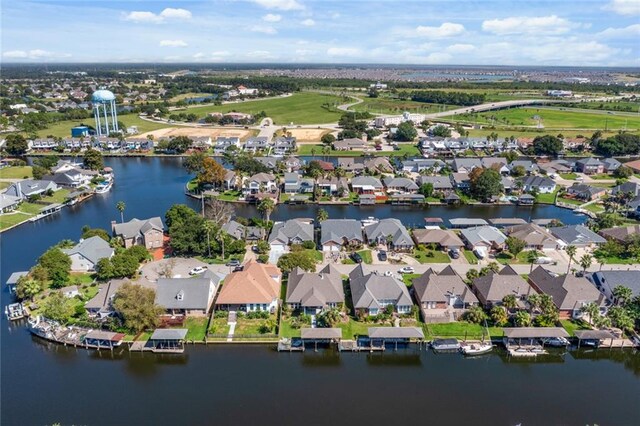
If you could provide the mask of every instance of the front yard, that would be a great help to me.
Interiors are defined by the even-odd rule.
[[[496,259],[499,263],[504,264],[529,264],[528,258],[530,251],[522,251],[514,258],[512,254],[508,252],[504,251],[496,255]],[[544,256],[544,254],[536,251],[536,257]]]
[[[470,265],[475,265],[477,264],[479,259],[477,257],[471,250],[467,250],[465,249],[461,251],[467,260]]]
[[[419,248],[414,250],[412,257],[422,264],[433,263],[449,263],[452,261],[446,253],[439,250],[434,250],[422,248]]]
[[[27,179],[32,177],[32,166],[17,166],[19,167],[12,166],[9,167],[5,167],[0,169],[0,179]]]
[[[413,284],[413,279],[414,279],[422,275],[423,274],[403,274],[402,277],[403,282],[404,282],[407,287],[411,287]]]
[[[372,264],[372,251],[368,249],[367,249],[356,252],[362,257],[362,262],[366,264]],[[342,263],[345,264],[355,264],[355,262],[351,257],[347,257],[349,258],[343,260]]]

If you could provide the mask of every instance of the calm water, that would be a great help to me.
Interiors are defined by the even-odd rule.
[[[640,356],[632,352],[610,351],[568,354],[534,362],[511,362],[498,355],[472,360],[411,350],[382,354],[336,354],[328,352],[282,355],[265,346],[242,346],[190,347],[184,356],[96,353],[53,345],[31,337],[23,326],[11,325],[1,317],[1,419],[1,425],[81,424],[102,425],[127,424],[201,424],[260,423],[271,425],[294,424],[397,424],[399,420],[433,424],[528,425],[640,424],[640,414],[636,407],[640,393]],[[29,268],[46,248],[64,238],[78,239],[82,225],[106,227],[119,216],[114,204],[121,199],[127,204],[125,218],[161,215],[175,202],[199,205],[183,195],[183,187],[188,178],[177,159],[109,159],[105,162],[115,170],[117,182],[113,190],[46,220],[19,227],[0,235],[0,277],[3,284],[13,271]],[[411,208],[387,206],[368,210],[345,206],[327,206],[331,217],[394,216],[408,223],[420,223],[425,216],[454,217],[558,217],[566,223],[578,223],[585,218],[554,207]],[[279,207],[273,214],[274,219],[315,215],[315,207]],[[244,216],[255,214],[254,208],[244,206],[237,211]],[[3,307],[10,299],[4,287],[1,295]]]

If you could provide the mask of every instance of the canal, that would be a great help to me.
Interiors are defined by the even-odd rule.
[[[3,315],[1,323],[0,421],[2,425],[80,424],[103,425],[126,424],[202,424],[259,423],[269,425],[298,424],[395,424],[401,422],[426,422],[430,424],[527,425],[640,424],[640,414],[636,406],[640,392],[640,356],[635,352],[617,351],[575,352],[530,362],[515,362],[497,354],[477,359],[410,350],[381,354],[336,354],[332,352],[279,354],[267,346],[193,346],[180,356],[158,356],[149,354],[92,352],[53,345],[31,337],[23,326],[9,324]],[[29,268],[46,248],[65,238],[78,239],[82,225],[109,228],[110,221],[120,218],[114,204],[118,201],[126,202],[125,218],[161,215],[174,203],[186,203],[197,209],[198,203],[185,196],[183,190],[188,177],[178,158],[109,158],[104,162],[115,170],[116,184],[112,190],[37,223],[30,223],[0,234],[0,270],[2,307],[11,300],[3,284],[12,272]],[[566,223],[581,223],[585,218],[555,207],[437,207],[425,208],[384,206],[366,209],[349,206],[325,206],[332,218],[397,217],[407,224],[421,224],[423,217],[491,217],[556,218]],[[281,207],[273,213],[272,218],[315,217],[316,206]],[[237,206],[238,215],[255,216],[255,207]]]

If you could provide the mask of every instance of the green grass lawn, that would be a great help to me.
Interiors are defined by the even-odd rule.
[[[211,334],[221,335],[226,336],[228,333],[230,327],[227,323],[227,318],[226,316],[223,318],[212,318],[209,328],[208,332]]]
[[[419,262],[423,264],[430,263],[449,263],[452,261],[446,253],[439,250],[434,250],[419,248],[421,249],[415,249],[412,256]]]
[[[541,204],[554,204],[556,195],[559,190],[559,188],[557,188],[554,192],[550,193],[538,193],[536,196],[535,202]]]
[[[234,334],[234,336],[242,337],[243,336],[251,336],[255,337],[266,334],[261,332],[261,326],[268,320],[262,319],[256,319],[238,318],[237,323]],[[275,321],[275,314],[271,316]],[[275,332],[275,330],[271,330],[271,334]]]
[[[206,328],[208,319],[205,317],[190,317],[185,320],[184,324],[181,328],[187,328],[188,330],[186,337],[186,340],[191,340],[200,341],[204,340],[206,333]]]
[[[413,113],[431,113],[458,108],[457,106],[449,105],[439,105],[419,102],[408,100],[404,100],[388,97],[369,98],[359,94],[363,102],[351,107],[351,111],[368,112],[372,114],[399,115],[406,111]]]
[[[336,106],[349,101],[337,96],[310,92],[299,92],[288,97],[236,103],[214,106],[216,105],[188,108],[183,112],[194,113],[202,118],[211,112],[220,112],[224,113],[234,111],[252,114],[256,114],[263,111],[278,125],[303,124],[320,124],[337,122],[342,113],[335,108]],[[325,104],[331,105],[328,109],[322,106]]]
[[[590,175],[588,176],[592,179],[599,180],[615,180],[615,178],[608,174],[604,173],[602,174],[596,174]]]
[[[407,287],[411,287],[413,284],[413,279],[417,278],[418,277],[422,275],[420,274],[403,274],[402,277],[403,282],[405,283]]]
[[[486,334],[486,330],[482,325],[469,323],[461,321],[461,322],[429,324],[425,325],[425,336],[428,340],[436,337],[445,338],[449,337],[453,338],[464,339],[464,338],[478,340],[482,338],[483,334]],[[491,338],[499,338],[503,336],[503,332],[501,327],[489,327],[488,331]]]
[[[466,250],[465,248],[462,252],[469,264],[476,265],[479,259],[476,256],[471,250]]]
[[[66,189],[61,189],[57,191],[56,191],[50,196],[48,196],[42,197],[41,201],[49,203],[63,203],[67,198],[70,193],[70,191]]]
[[[71,128],[83,123],[89,124],[93,125],[94,121],[92,117],[87,119],[79,120],[69,120],[52,123],[48,128],[38,131],[38,136],[41,137],[55,136],[60,137],[71,137]],[[169,127],[173,127],[169,124],[151,122],[140,119],[136,114],[119,115],[117,120],[123,123],[128,127],[133,126],[137,126],[140,133],[143,133]]]
[[[301,337],[301,328],[293,328],[291,325],[291,318],[286,319],[282,319],[280,323],[279,332],[280,337],[288,338]]]
[[[305,249],[305,251],[309,253],[315,260],[317,263],[321,263],[324,259],[324,256],[322,252],[318,250],[314,249]]]
[[[529,254],[531,250],[526,250],[528,251],[523,251],[518,254],[516,258],[513,257],[511,253],[506,252],[502,252],[495,257],[497,261],[502,264],[529,264],[528,259]],[[543,256],[544,254],[540,252],[536,252],[536,256]]]
[[[0,169],[0,179],[15,179],[32,178],[32,166],[21,166],[17,167],[11,166],[9,167],[5,167]]]
[[[237,201],[241,194],[243,194],[239,191],[229,190],[222,193],[216,197],[218,200],[225,201]]]
[[[575,173],[571,172],[569,173],[559,173],[559,174],[563,179],[568,180],[574,180],[577,178],[577,174]]]
[[[585,201],[581,200],[571,199],[573,198],[567,198],[563,196],[559,197],[558,197],[557,201],[560,202],[572,205],[579,206],[585,203]]]
[[[32,216],[30,215],[19,213],[12,213],[8,214],[4,214],[0,215],[0,230],[4,230],[20,223],[30,218]]]
[[[585,209],[591,212],[596,213],[600,213],[605,211],[605,209],[602,205],[595,203],[585,206],[584,209]]]
[[[564,327],[570,336],[575,336],[575,331],[580,330],[591,329],[587,323],[581,320],[560,320],[562,327]]]
[[[372,264],[372,255],[371,250],[366,249],[368,250],[363,250],[356,252],[362,257],[363,263],[368,264]],[[355,264],[355,262],[350,256],[346,259],[342,260],[342,264]]]
[[[342,329],[342,338],[346,340],[353,339],[357,335],[368,335],[368,327],[379,327],[380,325],[370,323],[366,323],[358,321],[352,318],[350,318],[348,322],[342,322],[336,325]]]

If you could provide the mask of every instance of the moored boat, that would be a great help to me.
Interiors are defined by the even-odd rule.
[[[102,182],[96,186],[95,191],[98,194],[102,194],[107,192],[110,191],[111,187],[112,187],[113,183],[112,181],[104,181]]]
[[[543,346],[556,347],[560,348],[568,346],[570,344],[569,340],[564,337],[560,336],[542,340]]]
[[[467,356],[482,355],[491,352],[494,346],[490,343],[472,343],[470,344],[466,344],[462,345],[460,349],[463,354]]]
[[[431,343],[432,349],[436,352],[454,352],[460,350],[460,344],[457,339],[452,338],[450,339],[434,339]]]
[[[6,306],[5,309],[5,314],[8,320],[12,321],[21,319],[26,316],[26,311],[21,303],[14,303]]]

